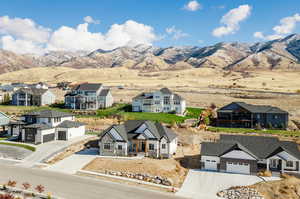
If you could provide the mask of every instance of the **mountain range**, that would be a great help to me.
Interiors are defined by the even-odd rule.
[[[190,46],[161,48],[147,45],[140,45],[133,47],[122,47],[107,51],[99,49],[92,52],[76,52],[54,51],[41,56],[33,55],[24,55],[16,54],[10,51],[0,50],[0,73],[4,73],[34,67],[41,67],[60,66],[76,68],[102,68],[125,67],[145,71],[176,70],[205,67],[237,71],[270,70],[291,70],[293,71],[300,70],[300,34],[294,34],[281,39],[251,44],[235,42],[231,43],[218,43],[214,45],[203,47]]]

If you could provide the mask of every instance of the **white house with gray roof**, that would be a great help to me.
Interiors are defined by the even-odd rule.
[[[69,108],[69,109],[90,110],[96,110],[102,108],[107,108],[112,106],[114,101],[113,102],[113,97],[109,88],[104,88],[102,84],[96,83],[83,83],[85,84],[81,84],[76,87],[70,92],[65,95],[65,107]]]
[[[186,102],[184,98],[173,92],[167,88],[163,88],[154,92],[144,93],[143,93],[133,98],[132,103],[132,111],[135,112],[155,112],[157,113],[162,112],[167,113],[174,112],[181,115],[185,113],[186,107]]]
[[[85,135],[85,124],[75,121],[75,117],[73,114],[65,112],[61,112],[53,110],[41,110],[39,111],[35,111],[27,113],[22,116],[20,121],[13,121],[10,125],[13,132],[13,127],[19,129],[19,137],[21,141],[35,144],[39,144],[55,140],[68,140],[77,137]]]
[[[39,106],[50,105],[54,103],[56,98],[54,94],[49,90],[48,89],[31,87],[29,88],[21,88],[16,91],[12,94],[12,105],[21,106]]]
[[[296,173],[300,174],[300,152],[297,143],[288,141],[281,141],[276,137],[251,136],[235,135],[221,135],[219,140],[216,142],[205,142],[201,144],[201,168],[205,170],[218,171],[224,172],[256,175],[257,172],[266,170],[275,173]]]
[[[106,156],[132,156],[139,155],[157,158],[161,157],[168,158],[172,157],[176,153],[177,145],[177,135],[169,129],[157,122],[148,121],[142,120],[129,120],[122,124],[118,125],[113,125],[104,131],[100,134],[99,145],[99,154]]]

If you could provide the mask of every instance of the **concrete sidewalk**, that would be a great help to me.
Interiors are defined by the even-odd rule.
[[[88,155],[74,154],[56,163],[55,164],[45,168],[47,170],[65,173],[68,174],[74,174],[81,169],[90,162],[96,158],[96,156],[94,155]]]

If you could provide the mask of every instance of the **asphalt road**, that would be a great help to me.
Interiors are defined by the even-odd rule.
[[[67,199],[98,199],[102,198],[113,199],[170,199],[178,199],[181,197],[177,197],[171,194],[148,190],[141,188],[128,185],[104,181],[96,179],[70,175],[54,172],[38,169],[29,168],[21,167],[10,165],[6,165],[0,164],[0,182],[1,184],[5,183],[9,180],[14,180],[18,183],[17,188],[24,182],[28,182],[34,186],[41,184],[45,186],[46,192]]]

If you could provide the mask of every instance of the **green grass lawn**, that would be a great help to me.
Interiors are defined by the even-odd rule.
[[[5,145],[14,146],[23,148],[31,151],[35,151],[37,149],[34,147],[29,145],[16,143],[2,142],[0,142],[0,144]]]
[[[250,133],[265,134],[277,135],[293,137],[300,137],[300,131],[295,131],[277,130],[268,129],[266,130],[260,130],[241,128],[233,128],[215,127],[210,127],[209,126],[208,131],[217,132],[234,133],[246,134]]]

